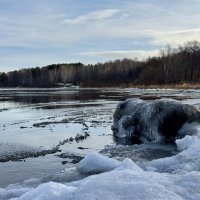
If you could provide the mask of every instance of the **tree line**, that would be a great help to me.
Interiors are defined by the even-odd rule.
[[[52,87],[61,84],[70,84],[84,86],[92,86],[96,87],[101,86],[118,86],[123,84],[140,85],[161,85],[168,84],[191,83],[195,83],[200,82],[200,42],[196,41],[192,41],[172,49],[169,44],[165,49],[161,50],[159,55],[156,57],[150,57],[143,61],[139,61],[136,59],[126,59],[110,61],[103,63],[85,65],[81,63],[59,64],[54,64],[39,68],[40,67],[32,68],[26,68],[5,73],[0,73],[0,87]]]

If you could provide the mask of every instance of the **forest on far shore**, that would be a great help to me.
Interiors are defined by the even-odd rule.
[[[64,84],[71,84],[81,86],[97,87],[108,86],[114,86],[129,85],[134,86],[142,85],[146,86],[151,85],[157,85],[180,84],[186,83],[191,84],[196,83],[200,83],[200,42],[196,41],[190,41],[176,48],[171,48],[168,44],[165,49],[161,50],[159,55],[156,57],[150,57],[143,61],[139,61],[136,59],[126,59],[110,61],[103,63],[85,65],[81,63],[59,64],[53,64],[41,68],[37,67],[33,68],[26,68],[5,73],[0,73],[0,87],[52,87]]]

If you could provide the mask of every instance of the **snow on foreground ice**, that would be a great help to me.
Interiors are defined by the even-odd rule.
[[[118,161],[112,158],[109,158],[105,156],[103,156],[97,153],[88,153],[90,154],[86,155],[84,159],[80,161],[79,165],[78,169],[79,167],[80,172],[85,173],[99,173],[108,171],[112,170],[116,168],[120,165],[120,161]]]
[[[148,170],[150,170],[162,172],[179,173],[181,174],[189,172],[196,171],[200,172],[200,139],[196,136],[184,136],[186,137],[180,140],[176,140],[177,148],[177,150],[181,152],[175,156],[169,157],[164,158],[151,161],[144,164]]]
[[[52,182],[44,183],[35,188],[16,188],[8,187],[4,189],[0,189],[0,199],[25,200],[79,200],[110,199],[115,200],[122,199],[127,200],[134,199],[139,200],[144,199],[171,199],[175,200],[184,199],[200,199],[200,140],[195,136],[186,136],[185,138],[176,141],[177,147],[180,152],[174,156],[155,160],[138,165],[129,159],[127,158],[120,162],[100,155],[95,153],[88,154],[82,162],[80,163],[79,168],[86,172],[94,170],[99,171],[111,170],[97,175],[92,175],[79,181],[63,184]]]

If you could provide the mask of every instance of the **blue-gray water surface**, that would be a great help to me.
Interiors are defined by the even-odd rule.
[[[66,173],[67,169],[71,169],[83,158],[86,153],[93,151],[100,151],[111,156],[120,157],[128,156],[135,160],[146,159],[150,160],[156,158],[170,155],[174,150],[174,146],[166,147],[156,147],[161,149],[160,154],[155,154],[154,148],[149,151],[148,147],[143,148],[142,154],[138,146],[136,148],[132,147],[131,151],[126,147],[119,153],[112,148],[116,145],[113,140],[111,128],[113,114],[118,102],[130,98],[139,98],[147,101],[151,101],[155,99],[166,98],[179,100],[199,107],[200,103],[200,90],[144,89],[124,88],[126,89],[114,88],[53,88],[48,89],[28,88],[5,88],[0,90],[0,178],[0,187],[4,187],[10,184],[22,183],[23,181],[32,180],[38,181],[39,178],[41,182],[52,180],[60,182],[68,180],[74,180],[80,178],[80,175],[71,175]],[[108,144],[110,148],[103,148]],[[64,172],[66,176],[61,176]]]

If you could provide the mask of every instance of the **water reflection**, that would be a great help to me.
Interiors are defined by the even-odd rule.
[[[51,102],[72,101],[88,101],[101,99],[112,100],[120,100],[125,99],[128,95],[129,97],[128,93],[122,97],[122,91],[117,90],[109,93],[105,90],[95,89],[73,89],[75,90],[69,89],[71,90],[63,89],[51,89],[53,90],[47,89],[42,89],[44,90],[38,89],[33,89],[29,90],[23,89],[18,90],[20,89],[15,90],[11,89],[10,90],[6,89],[5,90],[1,89],[0,92],[0,101],[3,102],[8,101],[21,103],[26,104],[48,103]]]

